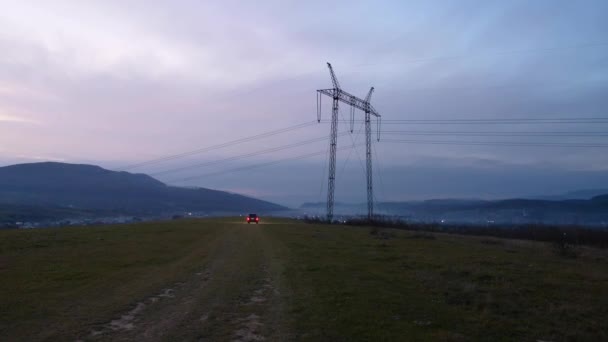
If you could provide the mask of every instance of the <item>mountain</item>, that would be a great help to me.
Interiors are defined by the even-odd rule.
[[[600,195],[608,194],[608,189],[586,189],[582,190],[571,191],[563,194],[556,195],[536,196],[531,197],[534,199],[549,200],[560,200],[579,199],[583,199],[587,200]]]
[[[113,171],[92,165],[83,165],[49,162],[44,162],[0,167],[0,205],[11,205],[48,207],[131,215],[155,215],[188,211],[196,211],[209,212],[213,211],[230,212],[265,212],[288,209],[280,205],[232,193],[202,188],[184,188],[169,186],[147,175]]]
[[[432,200],[418,201],[408,201],[386,202],[376,202],[376,208],[386,211],[397,212],[407,210],[438,210],[445,209],[452,210],[462,208],[469,208],[473,206],[478,206],[485,205],[488,201],[473,199],[430,199]],[[367,203],[346,203],[336,202],[333,208],[345,211],[355,211],[362,212],[367,210]],[[301,204],[300,209],[325,209],[327,203],[323,202],[309,202]]]
[[[527,199],[483,200],[470,199],[445,199],[421,201],[386,202],[375,202],[375,214],[402,216],[414,221],[431,222],[472,223],[536,223],[559,224],[584,224],[606,226],[608,222],[608,194],[586,199],[552,200]],[[366,213],[367,209],[364,204],[357,204],[345,205],[336,205],[334,209],[337,215],[361,215]],[[325,208],[324,203],[306,203],[300,208],[308,213],[312,212],[323,215]]]

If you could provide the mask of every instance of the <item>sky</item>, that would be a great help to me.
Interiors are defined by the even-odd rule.
[[[561,193],[578,189],[608,188],[608,20],[608,2],[602,0],[472,1],[133,1],[10,1],[0,0],[0,151],[0,165],[45,161],[95,164],[113,170],[147,173],[171,185],[197,186],[237,192],[289,205],[323,201],[326,195],[329,123],[316,123],[316,89],[332,88],[326,62],[331,62],[343,89],[362,98],[373,85],[372,104],[382,116],[380,142],[374,140],[374,183],[376,200],[417,200],[433,198],[500,198]],[[341,122],[338,144],[336,198],[345,202],[365,202],[364,138],[359,121],[350,135],[348,122]],[[131,167],[135,164],[299,125],[298,129],[166,161]],[[470,119],[526,119],[517,123],[481,124]],[[327,97],[323,103],[322,120],[332,116]],[[347,105],[340,108],[340,120],[347,121],[350,114]],[[530,119],[557,119],[577,121],[531,123]],[[589,118],[602,118],[606,121],[580,122]],[[431,122],[450,119],[458,123]],[[275,148],[274,153],[257,153]],[[160,172],[185,167],[182,171]]]

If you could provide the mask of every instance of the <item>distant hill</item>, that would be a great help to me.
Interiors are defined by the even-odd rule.
[[[596,203],[599,204],[608,204],[608,194],[603,195],[597,196],[596,196],[591,199],[591,201]]]
[[[579,199],[583,199],[587,200],[600,195],[608,194],[608,189],[585,189],[583,190],[579,190],[567,192],[563,194],[546,196],[533,196],[532,199],[553,200],[560,200]]]
[[[53,221],[71,218],[76,218],[91,219],[103,213],[98,212],[61,207],[49,206],[36,206],[0,203],[0,230],[7,224],[11,227],[10,223],[21,222],[40,222]]]
[[[565,224],[588,224],[605,226],[608,221],[608,193],[588,199],[549,200],[531,199],[514,199],[496,200],[440,199],[421,201],[383,202],[375,202],[375,214],[401,216],[413,220],[428,222],[440,221],[444,222],[471,223],[497,222],[508,223],[540,223]],[[339,215],[364,215],[367,211],[367,207],[363,203],[347,205],[343,204],[335,206],[335,213]],[[308,213],[325,214],[325,203],[305,203],[300,208]]]
[[[133,215],[158,214],[184,211],[261,212],[283,210],[288,209],[276,204],[232,193],[202,188],[184,188],[169,186],[147,175],[107,170],[97,166],[47,162],[41,163],[22,164],[0,167],[0,205],[9,205],[63,208],[79,211],[92,211]]]
[[[520,209],[541,208],[564,209],[604,209],[603,207],[608,201],[608,191],[605,195],[595,196],[588,200],[575,199],[557,200],[525,199],[521,198],[498,200],[454,199],[437,199],[418,201],[376,202],[376,209],[381,210],[396,212],[403,210],[448,211],[482,209]],[[365,203],[340,204],[336,203],[334,208],[363,209],[367,208]],[[301,204],[301,209],[324,209],[326,204],[323,202],[314,202]]]
[[[405,201],[383,202],[376,202],[376,207],[381,210],[392,211],[397,212],[401,210],[421,209],[430,210],[448,209],[469,208],[473,206],[480,206],[489,203],[489,201],[470,199],[430,199],[432,200],[418,201]],[[348,210],[367,210],[367,203],[342,203],[336,202],[333,207]],[[300,209],[323,209],[327,206],[325,202],[309,202],[301,204]]]

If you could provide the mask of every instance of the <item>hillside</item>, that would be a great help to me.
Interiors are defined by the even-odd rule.
[[[551,200],[571,200],[578,199],[583,200],[581,199],[587,200],[600,195],[608,194],[608,189],[586,189],[582,190],[571,191],[563,194],[549,196],[535,196],[531,197],[532,199]]]
[[[289,220],[265,220],[259,225],[246,225],[238,218],[140,223],[129,225],[0,232],[0,341],[320,341],[608,341],[608,276],[608,250],[581,247],[575,257],[559,255],[550,244],[527,241],[386,229],[380,236],[371,235],[369,227],[309,225]]]
[[[75,210],[96,211],[102,213],[114,213],[136,215],[170,213],[186,211],[200,211],[207,212],[216,211],[235,212],[284,210],[286,208],[276,204],[232,193],[202,188],[182,188],[169,186],[147,175],[107,170],[97,166],[47,162],[15,165],[0,168],[0,205],[65,208]]]

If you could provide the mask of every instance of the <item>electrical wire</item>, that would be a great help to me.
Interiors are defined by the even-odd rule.
[[[355,147],[355,154],[356,154],[359,161],[359,163],[364,173],[365,173],[365,168],[362,161],[357,149]],[[354,145],[355,145],[357,139],[353,140],[353,138],[351,134],[350,136],[351,144]],[[342,123],[346,123],[348,121],[344,120],[343,112],[339,112],[343,119]],[[363,126],[361,126],[357,134],[357,138]],[[351,150],[347,159],[347,160],[350,159],[350,156],[352,152],[352,150]],[[345,164],[342,166],[345,167]]]
[[[376,174],[380,182],[380,188],[382,195],[386,200],[387,197],[385,192],[385,188],[382,176],[382,172],[381,171],[382,167],[380,163],[380,159],[378,153],[377,154],[376,144],[372,144],[372,146],[374,150],[374,157],[376,161],[376,165],[377,165],[375,174]],[[375,194],[374,192],[374,196],[375,198]]]
[[[319,193],[319,197],[321,200],[324,188],[325,180],[325,173],[327,166],[327,165],[329,158],[330,147],[328,144],[326,151],[326,156],[325,156],[323,165],[322,170],[321,184]]]
[[[141,167],[164,162],[197,154],[231,146],[254,140],[268,137],[307,127],[311,126],[317,123],[316,121],[309,121],[311,122],[302,123],[295,125],[251,136],[238,139],[223,143],[210,146],[189,151],[161,157],[125,166],[121,170],[125,171]]]
[[[417,125],[438,124],[442,125],[463,124],[546,124],[608,124],[608,118],[519,118],[517,119],[402,119],[382,120],[382,124],[395,125],[401,125],[405,124],[410,125]],[[328,123],[328,120],[321,120],[321,123]],[[364,120],[355,120],[355,122],[364,122]]]
[[[293,161],[308,158],[326,153],[326,150],[305,154],[294,157],[277,160],[275,161],[257,164],[247,166],[224,170],[209,173],[202,175],[197,175],[180,179],[179,180],[175,180],[172,182],[182,182],[196,179],[203,178],[210,176],[235,172],[244,171],[257,168],[273,165],[288,161]],[[337,148],[336,151],[344,150],[357,147],[352,145],[350,146],[346,146],[341,148]]]
[[[353,150],[357,150],[355,149],[350,149],[347,157],[343,163],[342,166],[341,170],[338,175],[338,178],[341,178],[342,174],[343,174],[347,164],[352,154]],[[351,142],[354,146],[357,142],[364,125],[362,124],[357,132],[354,140],[352,140],[352,135],[351,138]],[[359,161],[361,165],[362,169],[363,167],[362,162],[359,156]],[[354,152],[358,155],[358,150]],[[365,172],[365,169],[362,170]]]
[[[149,174],[152,176],[156,176],[196,168],[204,167],[219,164],[224,162],[233,161],[241,159],[265,154],[284,150],[299,147],[304,145],[329,139],[326,135],[325,137],[321,137],[298,142],[262,150],[217,160],[207,162],[184,166],[176,168],[166,170]],[[337,134],[338,136],[342,136],[348,133],[345,132]]]
[[[488,131],[483,132],[467,131],[381,131],[382,134],[393,135],[431,136],[483,136],[526,137],[542,137],[546,136],[567,137],[601,137],[608,136],[608,132],[510,132]]]
[[[429,140],[409,140],[387,139],[383,139],[382,142],[395,143],[427,144],[436,145],[467,145],[490,146],[519,146],[542,147],[594,147],[601,148],[608,147],[608,144],[584,143],[566,143],[544,142],[509,142],[505,141],[499,142],[466,141]]]

